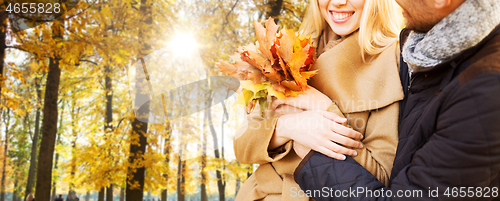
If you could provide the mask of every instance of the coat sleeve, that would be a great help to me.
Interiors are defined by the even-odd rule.
[[[366,128],[362,142],[364,146],[362,149],[356,149],[358,155],[352,158],[355,160],[379,180],[387,186],[389,185],[390,175],[397,148],[398,138],[398,116],[399,106],[398,101],[392,104],[376,111],[372,111],[367,119]]]
[[[286,156],[291,149],[292,142],[287,142],[283,145],[274,153],[269,152],[268,150],[272,137],[273,137],[276,124],[279,118],[279,116],[272,111],[266,108],[262,116],[259,104],[258,103],[254,109],[241,124],[235,134],[233,145],[236,159],[241,163],[252,164],[260,164],[277,161]]]
[[[482,199],[486,200],[499,199],[498,191],[500,186],[500,126],[498,122],[500,115],[500,75],[496,73],[485,73],[459,87],[443,102],[440,114],[437,119],[436,131],[422,147],[416,151],[412,159],[411,163],[398,173],[391,182],[391,187],[387,188],[365,169],[350,157],[344,161],[334,160],[319,153],[311,152],[306,156],[296,170],[296,180],[303,191],[331,192],[356,189],[355,194],[335,198],[330,196],[316,195],[315,200],[392,200],[434,200],[453,199],[452,189],[457,186],[458,196],[463,195],[459,190],[465,190],[467,199],[474,200]],[[366,192],[385,192],[384,197],[376,197]],[[391,192],[391,196],[387,196],[387,192]],[[484,197],[488,190],[488,197]],[[470,193],[468,187],[472,187]],[[429,190],[437,190],[435,193]],[[408,192],[408,197],[404,194]],[[497,192],[494,196],[493,191]],[[472,197],[468,197],[473,193]]]

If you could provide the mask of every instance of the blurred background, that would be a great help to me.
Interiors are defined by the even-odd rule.
[[[0,201],[22,201],[32,192],[37,201],[53,200],[60,194],[67,200],[106,201],[117,200],[139,201],[144,200],[233,200],[241,185],[252,173],[256,165],[239,164],[234,157],[232,142],[235,130],[246,115],[243,106],[235,104],[237,97],[226,88],[217,87],[213,81],[222,76],[215,64],[220,61],[229,61],[237,47],[256,42],[253,21],[262,22],[272,16],[280,27],[297,30],[309,1],[291,0],[114,0],[18,1],[1,1],[0,26],[0,71],[2,76],[0,80]],[[53,5],[55,13],[56,2],[60,4],[60,14],[47,14],[47,8],[40,10],[40,6]]]

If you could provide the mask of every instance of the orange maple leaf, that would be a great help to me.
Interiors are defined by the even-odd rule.
[[[257,102],[262,105],[267,100],[265,95],[268,94],[279,96],[283,98],[287,96],[296,96],[304,91],[308,88],[307,81],[309,79],[317,73],[317,71],[309,71],[315,60],[315,47],[312,46],[311,38],[298,35],[292,30],[288,29],[283,29],[277,33],[279,26],[275,24],[273,19],[269,18],[265,23],[265,27],[258,22],[254,22],[255,29],[258,42],[258,47],[252,44],[238,48],[237,56],[233,56],[234,63],[230,64],[225,62],[221,62],[217,65],[223,72],[240,80],[250,80],[255,84],[259,84],[267,82],[267,87],[260,87],[259,91],[247,92],[255,95],[249,94],[243,97],[249,109],[253,109]],[[252,85],[247,85],[247,87],[252,87]]]

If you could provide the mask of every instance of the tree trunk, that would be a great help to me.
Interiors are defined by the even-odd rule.
[[[56,188],[56,182],[54,181],[52,185],[53,188],[52,189],[51,196],[52,194],[52,200],[58,197],[56,194],[57,191],[56,190],[57,186]],[[59,155],[60,154],[56,153],[55,158],[54,170],[57,170],[58,166],[57,168],[58,163]]]
[[[134,161],[141,159],[146,150],[147,140],[146,136],[148,128],[148,123],[142,122],[137,118],[140,118],[147,121],[149,113],[149,102],[142,106],[138,109],[132,122],[132,131],[131,136],[139,135],[139,144],[131,143],[130,148],[129,163],[134,164]],[[143,200],[143,196],[145,173],[145,166],[140,167],[128,167],[128,175],[132,175],[132,177],[128,176],[127,175],[126,200]],[[144,96],[138,88],[136,95],[136,100],[138,100],[140,96]],[[133,183],[138,183],[140,187],[132,189],[130,188],[130,184],[135,184]]]
[[[185,201],[185,192],[186,194],[185,187],[185,176],[186,172],[185,170],[186,162],[182,160],[182,158],[184,147],[184,140],[182,137],[182,133],[179,137],[179,148],[178,163],[177,182],[177,201]]]
[[[167,201],[168,197],[168,190],[166,187],[161,193],[161,201]],[[168,151],[167,154],[166,166],[168,167],[169,165],[169,161],[170,159],[168,155],[170,151]],[[167,172],[167,174],[165,176],[166,181],[168,181],[169,177]]]
[[[206,154],[206,149],[205,152],[201,157],[201,182],[200,186],[201,192],[201,201],[208,201],[207,193],[206,188],[207,179],[206,168],[207,157]],[[205,149],[206,147],[205,140],[203,146]]]
[[[70,173],[71,179],[70,177],[68,194],[67,198],[69,199],[66,201],[71,201],[75,199],[76,194],[75,189],[75,185],[73,181],[75,176],[76,168],[76,156],[75,151],[76,147],[77,135],[76,128],[75,130],[76,125],[75,120],[76,122],[77,116],[75,116],[79,113],[79,109],[78,108],[75,112],[76,106],[76,99],[73,94],[71,105],[71,125],[73,137],[72,144],[72,151],[71,155],[72,155],[70,167]]]
[[[113,184],[110,184],[110,186],[106,188],[106,201],[113,201]]]
[[[35,170],[36,164],[38,143],[39,133],[40,111],[40,107],[41,103],[40,101],[41,97],[40,80],[39,78],[36,78],[35,83],[36,81],[37,100],[35,124],[35,129],[33,139],[32,138],[31,157],[29,171],[24,200],[26,200],[26,198],[32,191],[33,185],[33,181],[35,177]]]
[[[249,171],[247,173],[247,178],[245,179],[247,179],[252,175],[253,171],[253,165],[250,165],[249,167]]]
[[[139,135],[139,144],[130,144],[129,162],[133,164],[134,160],[140,159],[145,152],[147,144],[147,140],[146,136],[148,128],[147,118],[149,115],[149,103],[147,103],[138,109],[132,122],[132,135]],[[138,201],[143,200],[144,183],[145,175],[145,166],[136,168],[134,167],[129,167],[128,170],[126,193],[126,201]],[[142,27],[139,30],[139,41],[142,45],[142,50],[139,55],[139,60],[141,61],[143,68],[142,70],[145,70],[144,57],[148,54],[152,47],[145,41],[149,39],[147,33],[150,29]],[[140,8],[140,12],[143,17],[145,25],[153,25],[152,10],[152,0],[141,0]],[[135,98],[137,100],[143,96],[149,97],[149,94],[139,89],[142,87],[138,86]],[[129,185],[134,183],[139,183],[139,188],[131,189]],[[141,83],[137,82],[136,84],[142,84],[146,83],[143,79]],[[139,117],[147,121],[143,122],[139,121]],[[146,79],[148,79],[147,71],[145,71],[146,75]],[[142,69],[137,68],[138,71]]]
[[[237,176],[236,180],[235,184],[236,182],[235,187],[235,196],[236,196],[240,188],[241,182],[240,178]]]
[[[105,187],[101,188],[98,194],[98,201],[104,201],[105,193],[105,188],[103,188]]]
[[[142,200],[143,198],[144,181],[145,175],[145,167],[133,168],[135,167],[128,167],[128,174],[133,176],[132,178],[128,177],[127,178],[126,200]],[[139,144],[130,144],[130,151],[129,162],[134,165],[134,161],[143,157],[142,155],[145,153],[147,143],[146,132],[147,134],[148,125],[147,123],[141,122],[136,118],[132,121],[132,135],[139,135]],[[131,189],[128,183],[137,183],[139,184],[139,188]],[[138,113],[143,115],[143,113]],[[145,107],[149,107],[149,105]]]
[[[205,171],[207,161],[207,157],[206,154],[201,156],[202,157],[201,162],[202,167],[201,168],[201,183],[200,187],[201,191],[201,201],[208,201],[207,193],[207,189],[206,184],[205,186],[207,180],[205,172],[206,170]],[[206,147],[205,143],[204,146]]]
[[[208,108],[206,109],[209,126],[212,135],[214,146],[214,154],[216,159],[221,159],[219,151],[217,134],[213,125],[213,121],[211,115],[211,101],[209,101]],[[223,180],[222,175],[220,169],[222,167],[217,168],[216,166],[217,187],[218,185],[219,195],[219,199],[220,201],[224,201],[225,199],[225,183]]]
[[[221,126],[221,159],[223,159],[218,161],[222,161],[221,169],[222,173],[221,175],[221,179],[224,178],[223,172],[224,173],[226,169],[226,166],[224,152],[224,130],[225,122],[226,124],[229,119],[229,116],[225,105],[225,101],[222,101],[221,103],[223,110],[224,113],[223,114]],[[224,199],[225,197],[225,191],[226,181],[222,181],[222,185],[221,187],[223,191],[223,194],[219,196],[223,196]],[[227,99],[227,96],[226,97]]]
[[[53,200],[51,201],[55,200],[56,197],[57,199],[56,190],[55,183],[53,184],[54,186],[51,193],[51,199],[49,200]],[[56,156],[58,156],[57,154]]]
[[[49,201],[52,177],[52,165],[55,145],[57,132],[58,108],[57,106],[59,90],[59,85],[61,73],[59,66],[59,58],[50,58],[49,71],[47,76],[43,114],[43,124],[42,139],[40,149],[40,153],[38,157],[38,172],[36,182],[36,201]],[[62,38],[63,26],[62,20],[55,20],[53,26],[54,38]]]
[[[208,117],[208,109],[205,109],[204,115],[204,126],[202,134],[202,140],[203,138],[202,146],[201,165],[201,182],[200,186],[201,192],[201,201],[207,201],[208,199],[207,193],[206,190],[206,185],[208,180],[208,176],[206,171],[207,159],[207,134],[205,128],[207,127]],[[210,97],[207,101],[207,103],[211,101]]]
[[[7,12],[5,11],[1,12],[0,13],[0,60],[0,83],[3,83],[3,77],[4,59],[5,55],[6,43],[5,45],[6,40],[7,20]],[[0,95],[2,91],[2,84],[0,84]]]
[[[104,128],[105,133],[108,133],[113,130],[112,122],[113,120],[112,101],[113,99],[112,82],[110,75],[111,74],[111,70],[109,65],[107,65],[104,70],[105,76],[105,87],[106,107],[106,115],[105,113],[106,118],[105,129]],[[106,192],[106,201],[113,201],[113,185],[111,184],[107,187]],[[108,158],[110,155],[110,150],[108,150]]]
[[[169,177],[168,173],[169,167],[170,155],[171,145],[170,147],[171,140],[172,128],[169,120],[167,119],[166,125],[166,128],[167,136],[165,140],[164,147],[164,153],[166,156],[166,162],[167,172],[164,176],[166,181],[168,182]],[[167,201],[168,197],[168,190],[166,187],[161,193],[161,201]],[[168,119],[166,108],[165,109],[165,115]]]
[[[17,201],[18,199],[18,189],[17,191],[18,184],[18,180],[16,177],[14,184],[14,189],[16,189],[16,190],[12,192],[13,196],[13,201]]]
[[[237,173],[236,175],[236,180],[235,184],[236,182],[235,186],[236,184],[235,189],[235,197],[240,189],[241,185],[241,180],[240,175],[239,177]],[[241,164],[240,163],[236,161],[236,163],[239,169],[241,166]]]
[[[5,122],[6,126],[5,128],[5,132],[4,153],[3,165],[2,172],[2,176],[0,190],[0,201],[5,201],[5,189],[6,171],[6,166],[8,153],[9,138],[10,138],[8,129],[10,122],[10,109],[7,109],[6,113],[6,117],[7,121]]]
[[[120,196],[119,201],[124,201],[125,195],[125,189],[124,188],[120,188]]]
[[[165,142],[165,148],[164,152],[166,156],[166,160],[165,163],[167,167],[167,172],[165,175],[165,180],[168,181],[168,172],[170,168],[168,168],[170,164],[170,139],[166,139]],[[161,193],[161,201],[167,201],[168,197],[168,190],[166,187]],[[170,129],[168,129],[167,132],[172,133]],[[167,128],[170,128],[170,123],[169,123]],[[169,136],[168,138],[170,138]],[[167,143],[168,141],[168,145]],[[170,137],[170,134],[169,135]]]
[[[51,200],[53,200],[57,197],[59,197],[56,194],[56,182],[54,181],[52,185],[53,187],[52,194],[51,192],[52,196]],[[56,153],[55,158],[54,170],[57,170],[58,169],[58,165],[59,153]],[[60,132],[57,136],[57,143],[60,143],[61,139],[60,140],[61,134]],[[62,119],[61,117],[60,123],[61,124],[59,124],[62,129]],[[62,114],[61,116],[63,116]]]
[[[88,191],[87,191],[85,199],[85,201],[89,201],[90,196],[90,192]]]
[[[168,193],[166,189],[164,189],[161,194],[161,201],[167,201],[168,195]]]
[[[179,160],[178,165],[178,169],[177,188],[177,201],[185,201],[185,176],[184,178],[185,170],[185,161],[182,161],[181,154],[182,156],[182,146],[180,146],[180,153],[178,159]]]

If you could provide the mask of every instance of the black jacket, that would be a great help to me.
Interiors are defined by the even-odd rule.
[[[319,200],[438,200],[500,200],[500,51],[500,25],[495,30],[478,45],[463,52],[458,56],[428,70],[413,73],[411,83],[409,79],[407,65],[401,60],[400,76],[405,92],[405,98],[400,104],[399,133],[399,142],[393,168],[391,174],[391,185],[387,188],[349,156],[345,161],[336,160],[312,151],[304,159],[296,170],[295,175],[296,180],[305,193]],[[409,34],[409,30],[403,30],[401,37],[402,43]]]

